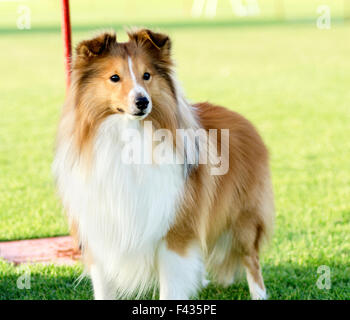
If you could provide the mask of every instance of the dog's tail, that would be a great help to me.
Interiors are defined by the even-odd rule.
[[[214,281],[226,287],[242,279],[244,274],[244,269],[241,257],[234,249],[233,242],[233,238],[231,233],[224,233],[218,240],[210,251],[206,260],[206,269]]]

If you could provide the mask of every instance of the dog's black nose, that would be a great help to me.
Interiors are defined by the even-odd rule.
[[[137,99],[136,97],[136,102],[135,102],[137,107],[142,111],[146,109],[149,103],[149,100],[145,97],[138,97]]]

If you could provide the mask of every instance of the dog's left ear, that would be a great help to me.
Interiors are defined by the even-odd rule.
[[[171,43],[170,38],[166,35],[161,33],[157,33],[152,31],[148,29],[140,29],[142,30],[133,31],[128,33],[128,35],[130,40],[134,40],[138,45],[148,46],[150,48],[157,50],[161,55],[166,57],[170,57],[171,49]]]

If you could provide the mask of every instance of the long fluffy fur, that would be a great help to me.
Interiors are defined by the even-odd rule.
[[[97,265],[101,266],[105,278],[114,285],[120,297],[139,296],[160,282],[165,282],[173,271],[166,266],[166,260],[173,260],[189,276],[177,290],[188,293],[177,295],[183,299],[196,292],[204,275],[201,264],[222,284],[229,285],[240,266],[245,266],[253,285],[257,282],[259,289],[264,289],[258,257],[262,242],[271,234],[273,222],[273,197],[268,164],[268,153],[259,135],[250,122],[235,112],[207,103],[192,105],[187,101],[174,74],[172,60],[170,56],[171,44],[167,36],[142,29],[129,33],[129,43],[118,43],[114,34],[103,34],[91,40],[84,41],[78,45],[76,58],[73,64],[72,83],[63,111],[58,131],[56,154],[53,169],[62,203],[76,232],[88,268]],[[114,62],[121,66],[129,55],[138,61],[138,65],[144,64],[153,70],[152,85],[146,86],[153,103],[152,111],[146,119],[152,121],[154,129],[165,128],[176,134],[176,129],[229,129],[229,169],[226,175],[214,176],[210,174],[210,166],[205,164],[176,164],[158,165],[136,164],[126,165],[121,161],[122,137],[123,129],[132,128],[142,132],[143,121],[128,120],[125,114],[128,110],[113,109],[111,100],[116,99],[118,105],[123,105],[124,93],[121,88],[117,96],[101,82],[101,78]],[[195,140],[191,142],[186,157],[195,158],[197,150]],[[173,151],[180,147],[175,140],[168,147]],[[162,293],[169,292],[169,281]],[[176,294],[162,294],[167,297],[176,297]]]

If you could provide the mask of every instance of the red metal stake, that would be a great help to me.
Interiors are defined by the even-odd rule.
[[[71,28],[70,19],[69,4],[69,0],[61,0],[62,8],[62,32],[64,44],[65,70],[66,68],[66,89],[68,90],[70,82],[70,73],[71,71],[70,66],[72,50],[71,41]]]

